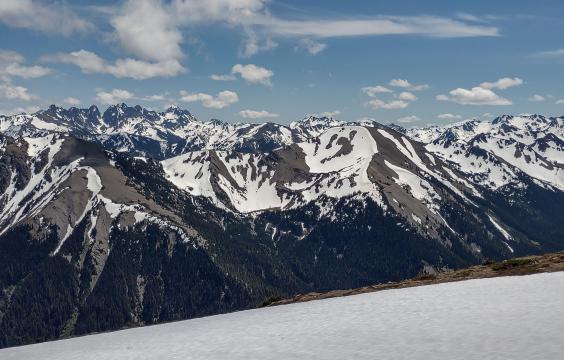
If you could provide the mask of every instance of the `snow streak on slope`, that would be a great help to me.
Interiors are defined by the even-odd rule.
[[[398,166],[396,166],[385,160],[385,164],[398,175],[398,179],[394,179],[398,184],[409,187],[410,193],[417,199],[425,202],[432,211],[437,211],[438,207],[435,201],[440,200],[440,196],[436,193],[431,185],[425,180],[409,171]]]
[[[275,208],[294,208],[316,199],[323,195],[335,198],[361,193],[370,195],[375,201],[380,199],[378,188],[368,179],[367,170],[373,157],[377,152],[377,144],[367,128],[355,126],[345,126],[328,130],[320,136],[281,151],[289,151],[289,160],[272,163],[270,154],[248,154],[223,151],[201,151],[184,154],[161,162],[169,180],[175,185],[193,195],[209,197],[216,205],[232,206],[237,211],[246,213]],[[282,167],[287,166],[291,168],[302,168],[304,172],[301,178],[290,178]],[[228,203],[220,199],[219,192],[223,192],[228,199]],[[276,150],[272,156],[277,156]]]
[[[305,162],[311,174],[323,174],[321,181],[303,184],[299,183],[288,186],[293,189],[307,190],[304,194],[306,201],[310,201],[318,197],[320,187],[325,195],[337,198],[358,193],[367,194],[378,202],[382,202],[378,187],[368,178],[367,171],[373,156],[378,152],[377,144],[367,128],[356,126],[344,126],[336,128],[331,128],[312,141],[298,144],[305,155]]]
[[[111,167],[109,159],[101,151],[88,154],[88,146],[81,148],[81,142],[64,135],[54,133],[41,137],[25,137],[11,144],[10,153],[2,153],[3,159],[2,170],[9,182],[0,194],[0,236],[15,226],[26,221],[31,223],[33,218],[38,218],[43,228],[47,231],[49,223],[57,229],[58,243],[52,254],[57,254],[78,225],[88,216],[90,220],[90,229],[95,229],[99,211],[102,207],[112,220],[123,214],[131,214],[135,220],[133,225],[145,220],[174,230],[183,239],[187,238],[183,230],[166,219],[149,214],[149,210],[140,204],[125,204],[110,199],[114,195],[102,194],[103,186],[113,182],[106,177],[103,182],[96,169],[106,168],[103,172],[108,173],[107,168],[112,168],[111,177],[121,176],[119,170]],[[120,227],[121,222],[117,220],[116,225]],[[86,167],[83,163],[91,164]]]
[[[23,360],[40,358],[44,360],[97,359],[308,359],[462,359],[472,360],[495,359],[528,360],[532,359],[555,360],[564,357],[564,344],[561,331],[564,326],[564,309],[561,295],[564,291],[564,273],[546,273],[517,277],[505,277],[473,280],[394,290],[254,310],[77,338],[15,348],[0,350],[0,358],[7,360]]]

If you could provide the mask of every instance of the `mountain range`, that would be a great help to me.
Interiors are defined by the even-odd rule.
[[[161,113],[120,103],[101,113],[97,107],[64,109],[56,106],[28,115],[0,116],[0,343],[2,347],[250,308],[272,298],[307,292],[350,288],[460,268],[485,261],[564,249],[564,117],[546,117],[539,115],[501,116],[491,121],[469,120],[451,125],[409,129],[370,121],[348,122],[311,116],[286,126],[274,123],[234,124],[217,120],[199,121],[188,111],[172,107]]]

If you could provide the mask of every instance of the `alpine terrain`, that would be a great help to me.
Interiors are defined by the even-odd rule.
[[[564,117],[546,117],[539,115],[501,116],[492,121],[470,120],[446,126],[410,129],[370,122],[347,123],[330,118],[310,116],[286,126],[274,123],[236,124],[214,120],[204,122],[176,106],[159,113],[121,103],[101,113],[97,107],[64,109],[55,105],[29,115],[0,116],[0,348],[122,328],[190,318],[255,307],[269,299],[292,296],[301,293],[351,288],[451,270],[484,262],[564,249]]]

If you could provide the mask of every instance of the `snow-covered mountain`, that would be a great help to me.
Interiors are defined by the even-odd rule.
[[[309,117],[286,126],[275,124],[233,124],[216,120],[201,122],[187,111],[172,107],[161,113],[120,104],[100,113],[97,107],[64,109],[54,106],[34,114],[0,117],[0,310],[0,347],[112,329],[180,319],[251,307],[268,297],[359,286],[476,264],[486,260],[564,249],[564,198],[562,172],[563,118],[505,116],[490,122],[469,121],[449,126],[407,130],[372,122],[348,123],[328,118]],[[38,309],[23,321],[17,316],[30,307]]]
[[[329,118],[307,117],[288,126],[272,123],[253,124],[245,123],[234,124],[215,119],[205,122],[197,120],[189,111],[171,107],[162,112],[157,112],[137,106],[130,107],[122,103],[109,107],[102,114],[95,105],[87,109],[70,108],[66,109],[53,105],[48,108],[29,115],[0,116],[0,132],[10,136],[32,136],[54,131],[73,135],[87,140],[96,142],[108,149],[121,151],[137,156],[146,156],[161,159],[191,151],[212,149],[221,150],[232,150],[244,152],[265,152],[315,136],[325,129],[343,123]]]
[[[495,189],[505,185],[519,183],[519,173],[525,174],[542,186],[549,186],[564,191],[564,117],[547,118],[540,115],[513,116],[505,115],[488,122],[470,120],[447,126],[408,130],[407,134],[414,139],[426,143],[426,149],[444,159],[474,182]]]

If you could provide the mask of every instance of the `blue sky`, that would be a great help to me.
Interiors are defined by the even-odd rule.
[[[247,121],[288,123],[309,114],[330,114],[341,120],[374,119],[383,123],[399,122],[407,126],[447,123],[471,117],[486,118],[504,113],[540,113],[548,115],[564,115],[564,39],[563,3],[559,1],[367,1],[161,0],[95,1],[1,0],[0,8],[0,112],[7,113],[36,110],[51,105],[87,107],[94,103],[104,110],[110,103],[125,102],[160,110],[172,104],[188,109],[201,119],[217,118],[233,122]]]

